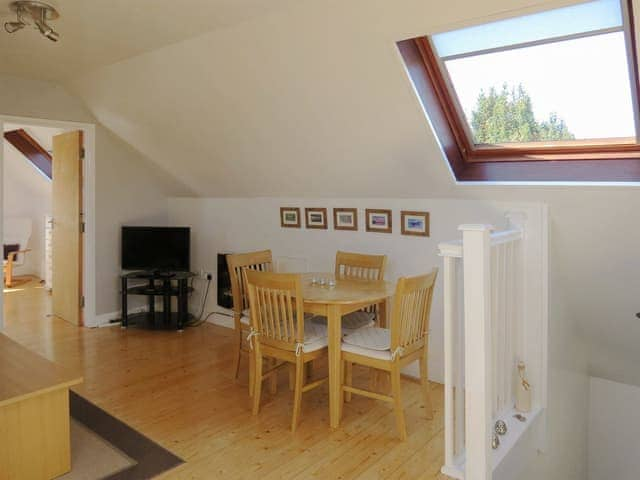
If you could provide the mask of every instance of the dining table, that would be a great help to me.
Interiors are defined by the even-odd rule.
[[[369,280],[337,277],[332,273],[304,273],[302,277],[302,290],[305,313],[325,316],[327,320],[328,362],[329,403],[330,415],[330,427],[334,429],[339,426],[342,406],[341,386],[342,378],[341,351],[342,335],[341,322],[343,316],[372,305],[378,305],[377,313],[380,326],[386,325],[387,300],[393,296],[395,287],[392,283],[382,280]]]

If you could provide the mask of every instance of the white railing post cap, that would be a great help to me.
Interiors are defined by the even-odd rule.
[[[463,224],[458,227],[459,232],[460,231],[487,231],[491,232],[492,231],[496,229],[491,225],[489,224]]]

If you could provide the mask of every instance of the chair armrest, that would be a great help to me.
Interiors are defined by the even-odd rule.
[[[24,254],[31,251],[31,249],[25,249],[23,250],[13,251],[9,253],[7,257],[7,261],[10,263],[14,262],[18,254]]]

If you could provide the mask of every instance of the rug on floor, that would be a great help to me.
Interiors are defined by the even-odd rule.
[[[72,470],[56,480],[143,480],[152,478],[183,463],[183,460],[76,393],[70,390],[71,437],[72,449]]]

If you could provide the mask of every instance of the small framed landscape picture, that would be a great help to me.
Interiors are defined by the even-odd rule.
[[[280,210],[281,227],[286,228],[300,228],[301,224],[300,217],[300,208],[294,207],[281,207]]]
[[[383,209],[366,209],[366,231],[371,232],[388,233],[392,233],[392,211]]]
[[[403,235],[424,236],[428,237],[430,235],[429,230],[429,212],[407,211],[401,211],[401,232]]]
[[[358,229],[357,214],[357,208],[333,208],[334,224],[334,230],[350,230],[355,231]]]
[[[311,229],[327,229],[327,208],[305,208],[306,222],[306,228]]]

